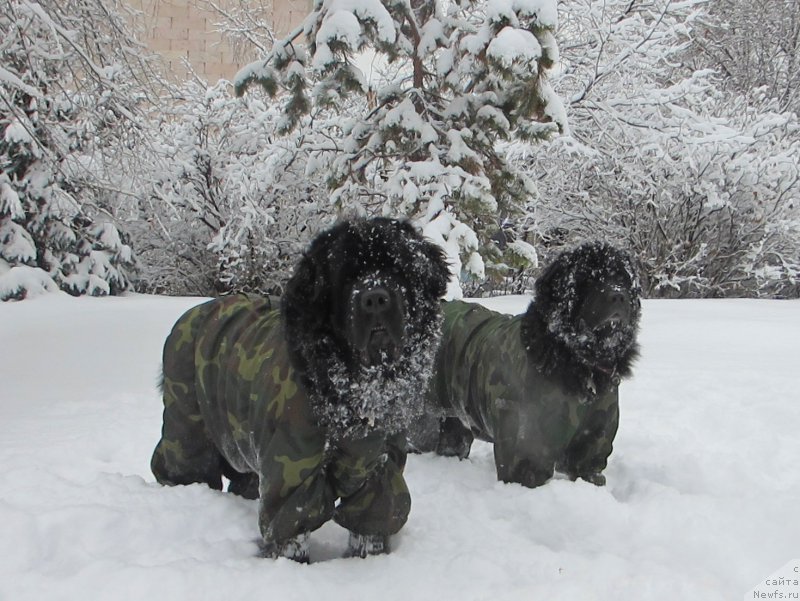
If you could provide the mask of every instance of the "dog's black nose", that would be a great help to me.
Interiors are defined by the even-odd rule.
[[[598,323],[601,324],[605,322],[618,322],[627,323],[630,316],[630,294],[625,290],[617,286],[612,286],[603,288],[601,294],[602,298],[601,307],[597,312]]]
[[[360,305],[365,314],[379,314],[384,313],[389,310],[391,303],[391,297],[388,291],[381,287],[377,287],[363,292],[360,296]]]
[[[608,301],[611,306],[620,306],[618,305],[627,306],[630,302],[630,298],[629,294],[625,291],[617,287],[613,287],[607,291]]]

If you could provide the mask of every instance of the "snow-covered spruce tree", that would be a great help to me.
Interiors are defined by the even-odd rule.
[[[506,275],[512,266],[526,266],[537,260],[533,247],[524,241],[526,218],[537,194],[533,181],[507,163],[503,144],[509,140],[538,141],[566,128],[562,106],[544,76],[558,58],[554,34],[557,23],[556,0],[509,0],[436,2],[419,0],[317,0],[303,27],[275,46],[265,59],[249,65],[236,76],[237,93],[258,81],[270,95],[284,93],[284,129],[288,131],[303,121],[310,110],[326,110],[339,117],[328,134],[329,144],[318,148],[315,164],[324,171],[337,207],[368,214],[410,216],[449,251],[456,273],[464,280]],[[382,79],[371,84],[357,66],[367,61],[384,66]],[[308,44],[307,49],[298,44],[301,33]]]
[[[800,276],[798,214],[800,203],[800,139],[796,118],[753,98],[736,98],[721,89],[714,71],[686,69],[683,61],[690,53],[695,24],[704,20],[705,2],[648,2],[577,0],[563,6],[561,40],[563,68],[554,83],[569,104],[571,135],[540,146],[533,154],[520,153],[514,158],[531,168],[530,176],[537,178],[542,196],[537,217],[543,242],[558,246],[598,236],[632,249],[640,264],[646,293],[653,296],[797,295]]]
[[[140,213],[132,234],[142,266],[137,289],[148,292],[211,295],[232,291],[280,293],[301,249],[314,233],[334,219],[324,189],[324,182],[305,175],[306,159],[304,141],[309,135],[302,127],[285,137],[274,134],[281,116],[279,109],[250,94],[247,98],[233,98],[230,84],[222,80],[210,88],[200,82],[188,82],[183,89],[183,101],[170,107],[173,112],[164,122],[155,146],[159,161],[148,168],[154,179],[149,196],[140,203]]]
[[[111,0],[4,0],[0,18],[0,299],[18,299],[43,290],[63,290],[73,294],[112,295],[127,288],[134,263],[132,252],[115,225],[110,210],[121,190],[119,165],[141,126],[136,107],[144,89],[136,79],[144,67],[141,49],[127,31],[118,6]]]

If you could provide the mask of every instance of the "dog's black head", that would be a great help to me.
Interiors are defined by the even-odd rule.
[[[633,362],[638,355],[637,335],[641,308],[640,299],[641,290],[631,258],[627,253],[608,244],[593,241],[561,254],[542,272],[536,282],[533,300],[523,320],[523,340],[533,361],[541,371],[561,378],[564,387],[575,392],[592,395],[602,393],[621,378],[630,375]]]
[[[282,308],[286,338],[294,368],[305,375],[311,396],[334,398],[333,403],[351,407],[366,400],[345,397],[367,394],[366,387],[378,382],[390,389],[393,382],[411,378],[410,365],[427,356],[438,341],[441,317],[438,299],[444,294],[450,274],[442,250],[422,237],[409,222],[384,218],[375,218],[341,222],[315,238],[299,263],[282,299]]]

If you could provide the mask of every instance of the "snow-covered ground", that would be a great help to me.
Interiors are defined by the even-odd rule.
[[[176,317],[198,300],[136,296],[102,299],[74,299],[58,294],[0,306],[0,597],[1,601],[243,599],[350,601],[354,599],[395,600],[719,600],[742,599],[748,590],[800,552],[800,301],[650,301],[644,302],[641,357],[634,378],[621,386],[621,425],[605,488],[557,479],[535,490],[496,483],[490,445],[476,444],[468,461],[429,456],[411,456],[406,472],[414,503],[409,523],[395,540],[393,554],[361,560],[337,558],[346,546],[346,533],[330,523],[312,536],[312,565],[256,558],[256,503],[199,486],[164,488],[155,483],[147,465],[160,428],[161,403],[155,388],[162,341]],[[485,304],[511,313],[525,309],[524,297],[489,300]]]

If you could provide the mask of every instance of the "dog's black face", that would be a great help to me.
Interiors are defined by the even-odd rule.
[[[282,301],[286,337],[294,367],[305,375],[310,394],[330,405],[348,406],[348,411],[366,399],[351,396],[408,396],[417,392],[419,378],[429,375],[441,323],[439,300],[446,288],[449,273],[442,250],[424,239],[408,222],[377,218],[340,223],[317,237],[304,255],[288,285]],[[361,407],[355,412],[372,419],[372,408]]]
[[[577,318],[583,329],[602,334],[602,332],[611,332],[619,328],[630,327],[634,314],[631,295],[627,284],[611,281],[591,280],[585,284],[578,297],[582,300],[578,308]]]
[[[529,307],[523,322],[524,341],[536,364],[544,372],[560,375],[567,388],[596,387],[599,382],[607,385],[629,374],[639,350],[636,342],[640,312],[640,289],[632,262],[628,254],[607,244],[587,243],[571,251],[562,253],[545,269],[536,282],[534,300]]]

